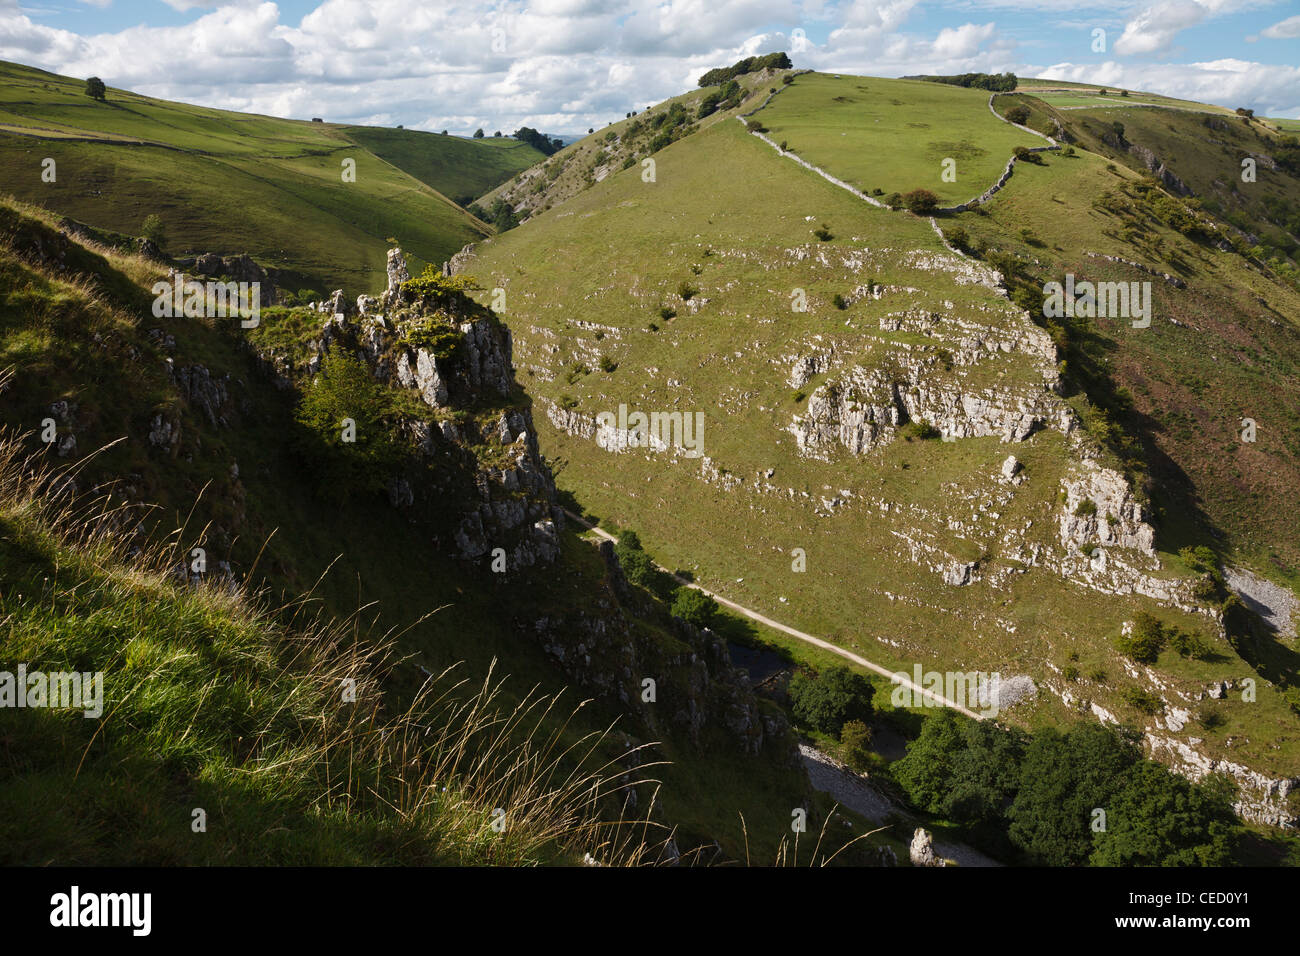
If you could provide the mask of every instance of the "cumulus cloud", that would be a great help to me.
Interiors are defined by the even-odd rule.
[[[271,0],[165,0],[189,19],[183,26],[132,26],[113,32],[84,35],[37,22],[13,0],[0,0],[0,56],[74,76],[98,75],[111,85],[204,105],[296,117],[323,116],[335,121],[384,123],[468,132],[478,127],[507,132],[525,125],[555,133],[586,131],[690,88],[703,71],[749,55],[790,49],[798,65],[839,72],[887,75],[1012,70],[1034,76],[1018,52],[1016,35],[991,14],[934,26],[925,0],[444,0],[420,5],[404,0],[319,0],[303,17],[292,16]],[[1142,85],[1183,96],[1228,95],[1233,104],[1280,112],[1295,77],[1270,66],[1233,70],[1220,61],[1157,69],[1111,64],[1057,64],[1085,81]],[[1076,0],[964,0],[964,10],[1071,11],[1074,17],[1110,16],[1122,7],[1131,16],[1116,51],[1128,55],[1166,49],[1182,25],[1261,0],[1162,0],[1133,14],[1132,0],[1094,0],[1082,9]],[[1293,18],[1271,26],[1265,35],[1287,37]],[[802,50],[791,49],[795,28],[808,37]]]
[[[1038,74],[1045,78],[1152,91],[1176,97],[1230,107],[1251,106],[1261,115],[1284,116],[1300,116],[1300,67],[1264,64],[1245,60],[1228,58],[1219,60],[1181,64],[1134,64],[1109,61],[1099,65],[1063,63],[1044,68]]]
[[[1150,53],[1166,49],[1179,32],[1202,21],[1208,13],[1207,7],[1192,0],[1165,0],[1143,10],[1133,19],[1127,22],[1120,38],[1115,41],[1114,48],[1117,53],[1128,55]]]
[[[1260,36],[1269,39],[1288,39],[1300,37],[1300,14],[1278,22],[1260,32]]]

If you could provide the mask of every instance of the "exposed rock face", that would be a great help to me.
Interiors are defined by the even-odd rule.
[[[1227,774],[1238,784],[1239,797],[1233,808],[1243,819],[1280,827],[1295,826],[1296,817],[1289,807],[1288,795],[1300,786],[1300,777],[1274,779],[1231,761],[1214,759],[1197,751],[1192,745],[1173,737],[1148,732],[1144,736],[1153,756],[1163,755],[1176,771],[1196,782],[1213,773]]]
[[[1074,475],[1062,481],[1066,500],[1060,519],[1060,541],[1066,548],[1079,548],[1091,543],[1112,547],[1131,548],[1151,557],[1155,556],[1153,528],[1148,524],[1145,510],[1136,500],[1125,476],[1113,469],[1105,468],[1090,460],[1083,460]]]
[[[937,867],[943,867],[947,865],[947,861],[937,856],[933,848],[931,834],[919,826],[915,831],[909,846],[909,854],[911,862],[914,866]]]
[[[178,266],[182,271],[187,269],[200,276],[207,278],[225,278],[237,282],[259,282],[263,296],[269,296],[274,292],[276,273],[263,267],[245,253],[237,256],[224,257],[213,253],[204,253],[192,259],[182,259],[176,260]]]
[[[947,438],[995,436],[1005,441],[1022,441],[1041,427],[1054,427],[1067,432],[1073,427],[1073,415],[1058,395],[1060,384],[1055,348],[1048,334],[1031,323],[1025,312],[1009,323],[978,322],[958,315],[916,309],[888,314],[879,320],[880,331],[921,335],[933,341],[932,348],[896,344],[871,368],[851,364],[835,369],[843,360],[830,346],[796,357],[787,380],[792,387],[801,387],[818,373],[832,376],[812,393],[804,415],[795,417],[789,427],[803,455],[826,460],[838,446],[856,455],[865,454],[894,439],[898,426],[909,421],[926,421]],[[970,371],[1014,353],[1033,357],[1042,384],[991,387],[976,383]],[[991,281],[997,275],[984,269],[969,276],[971,282]]]
[[[386,268],[388,282],[386,291],[380,297],[381,305],[386,308],[399,304],[401,300],[401,286],[404,282],[409,281],[410,277],[405,258],[399,247],[388,250]]]
[[[1140,159],[1147,168],[1172,192],[1180,196],[1191,196],[1193,191],[1178,177],[1169,170],[1166,164],[1158,158],[1152,150],[1134,143],[1128,143],[1128,150]]]
[[[396,365],[396,374],[399,381],[404,386],[418,390],[426,404],[433,408],[440,408],[448,406],[449,392],[438,370],[436,360],[432,354],[422,348],[414,351],[415,361],[411,361],[411,352],[402,350]]]
[[[212,427],[229,425],[226,415],[226,410],[229,400],[228,384],[229,375],[216,379],[203,364],[175,368],[168,359],[168,371],[173,381],[193,408],[204,415]]]
[[[509,330],[503,326],[494,329],[488,319],[480,319],[460,326],[465,336],[466,355],[465,364],[466,374],[471,385],[476,388],[491,388],[503,396],[509,396],[513,386],[512,343]]]
[[[405,300],[400,290],[408,272],[399,248],[389,252],[389,288],[379,300],[361,296],[355,316],[342,290],[336,291],[323,309],[330,315],[302,370],[309,375],[318,371],[326,351],[335,347],[352,353],[369,366],[376,379],[416,392],[429,411],[428,419],[408,419],[401,424],[413,452],[412,472],[392,478],[386,492],[395,508],[445,512],[448,500],[420,468],[454,472],[465,478],[461,494],[470,504],[449,535],[458,558],[477,561],[503,550],[506,571],[552,562],[559,555],[562,512],[558,507],[553,479],[538,450],[530,410],[516,405],[509,330],[469,301],[432,308]],[[442,354],[407,341],[413,326],[424,330],[431,325],[459,343]],[[476,416],[499,405],[495,418],[485,423]],[[478,449],[494,446],[491,461],[484,461]]]

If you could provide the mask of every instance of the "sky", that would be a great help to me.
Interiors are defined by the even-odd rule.
[[[99,75],[109,86],[202,105],[282,116],[468,133],[533,127],[551,134],[576,135],[690,89],[703,71],[755,54],[785,49],[796,67],[877,76],[929,73],[1002,72],[1147,90],[1275,116],[1300,117],[1300,0],[723,0],[138,0],[0,0],[0,58],[76,77]]]

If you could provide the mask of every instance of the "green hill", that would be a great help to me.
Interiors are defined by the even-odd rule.
[[[349,126],[341,128],[349,139],[463,206],[467,206],[477,197],[522,171],[546,159],[540,151],[528,144],[510,137],[465,138],[412,130],[371,127]]]
[[[187,253],[249,254],[265,266],[286,270],[297,284],[324,294],[341,284],[353,288],[382,284],[387,237],[400,235],[407,250],[422,262],[442,263],[461,246],[482,237],[489,230],[447,198],[448,193],[477,194],[539,158],[532,149],[516,142],[514,148],[415,132],[287,120],[173,103],[110,88],[103,103],[84,95],[84,82],[15,64],[0,64],[0,165],[11,172],[4,187],[15,196],[97,228],[129,236],[140,235],[145,218],[157,214],[165,230],[164,251],[175,256]],[[55,182],[42,179],[45,159],[54,160]],[[355,162],[355,181],[344,181],[347,160]]]
[[[1289,781],[1300,767],[1300,687],[1287,638],[1249,636],[1219,615],[1224,594],[1188,548],[1209,546],[1222,557],[1293,587],[1297,569],[1281,496],[1253,512],[1248,504],[1289,484],[1268,467],[1234,469],[1253,489],[1244,495],[1211,483],[1201,465],[1234,471],[1227,445],[1247,408],[1277,424],[1267,443],[1229,447],[1244,460],[1266,455],[1284,477],[1294,466],[1294,379],[1296,290],[1288,281],[1142,211],[1138,176],[1106,169],[1106,158],[1081,151],[1018,165],[1007,186],[980,210],[940,221],[945,232],[961,226],[975,257],[947,250],[925,219],[870,206],[752,136],[734,119],[694,132],[658,152],[655,183],[630,166],[576,192],[537,191],[532,220],[479,246],[461,267],[503,291],[525,382],[548,414],[540,426],[543,447],[563,464],[560,484],[604,520],[637,528],[649,547],[730,599],[891,667],[1027,673],[1041,690],[1010,718],[1025,726],[1066,723],[1090,712],[1137,727],[1165,760],[1173,740],[1216,759]],[[875,141],[873,109],[925,118],[907,96],[966,103],[968,139],[986,143],[990,171],[1006,165],[1017,131],[978,141],[991,123],[987,94],[909,81],[803,75],[752,116],[780,140],[780,117],[804,96],[826,102],[817,136],[830,175],[852,182],[867,167],[896,170],[895,190],[926,184],[907,170],[940,170],[932,132],[896,123]],[[1070,268],[1089,278],[1152,278],[1086,253],[1126,257],[1187,279],[1185,291],[1156,275],[1154,327],[1144,338],[1124,321],[1098,320],[1054,328],[1042,319],[1043,283]],[[702,413],[705,419],[703,459],[677,451],[613,450],[596,416],[628,409]],[[1167,647],[1151,671],[1134,670],[1115,644],[1138,614],[1151,614],[1215,647],[1199,660]],[[1159,390],[1141,391],[1140,382],[1185,381],[1207,426],[1176,447],[1164,443],[1182,430]],[[1142,240],[1163,248],[1163,258],[1145,258],[1119,224],[1091,207],[1110,192],[1142,218]],[[1262,691],[1252,704],[1200,704],[1211,681],[1251,678]],[[831,109],[836,93],[861,86],[874,95]],[[993,184],[960,179],[963,199]],[[858,146],[837,152],[835,122]],[[1252,356],[1254,368],[1225,360],[1236,349]],[[803,645],[778,635],[773,639],[799,656]],[[1212,517],[1189,520],[1189,501]]]

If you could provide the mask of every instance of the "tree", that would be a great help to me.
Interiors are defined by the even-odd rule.
[[[715,600],[697,589],[683,586],[675,590],[670,612],[672,616],[683,620],[698,628],[708,628],[713,624],[719,609]]]
[[[890,766],[894,777],[903,788],[909,799],[917,808],[930,813],[940,813],[953,778],[952,758],[963,746],[959,718],[955,712],[946,708],[925,716],[919,736],[908,743],[906,755]]]
[[[1017,105],[1008,110],[1006,117],[1009,121],[1018,125],[1023,125],[1028,121],[1030,114],[1029,109],[1022,105]]]
[[[870,726],[859,720],[849,720],[844,723],[840,732],[840,740],[844,748],[844,755],[849,765],[855,770],[864,771],[870,766],[872,752],[870,748],[872,737]]]
[[[1080,724],[1063,734],[1054,728],[1045,728],[1028,744],[1021,767],[1020,786],[1008,812],[1010,839],[1034,865],[1075,866],[1084,864],[1092,853],[1095,810],[1106,810],[1117,793],[1125,786],[1129,769],[1141,758],[1136,746],[1100,724]]]
[[[149,214],[142,223],[141,236],[150,241],[161,249],[166,242],[165,229],[160,217],[155,214]]]
[[[902,201],[911,212],[918,215],[926,215],[932,212],[938,207],[939,197],[927,189],[916,189],[902,196]]]
[[[494,132],[493,136],[495,137],[493,138],[498,138],[502,137],[502,132],[499,130]]]
[[[1155,662],[1164,646],[1166,638],[1163,624],[1160,620],[1146,612],[1139,612],[1135,617],[1131,630],[1126,634],[1121,633],[1115,642],[1116,648],[1126,656],[1135,661],[1148,664]]]
[[[106,86],[100,78],[92,76],[86,80],[85,87],[85,94],[98,101],[105,101],[106,95]]]
[[[1195,785],[1150,761],[1141,761],[1132,768],[1124,786],[1110,803],[1105,832],[1097,834],[1090,861],[1093,866],[1223,866],[1231,864],[1235,841],[1230,804],[1219,795]]]
[[[391,401],[385,386],[378,382],[364,363],[345,349],[332,347],[324,358],[321,371],[306,391],[299,404],[296,418],[306,428],[306,450],[308,459],[314,461],[323,491],[330,497],[343,498],[352,490],[376,491],[383,489],[404,456],[391,422]]]
[[[550,156],[563,146],[559,139],[552,139],[532,128],[522,127],[513,134],[514,138],[533,146],[545,155]]]
[[[852,720],[869,722],[873,714],[872,699],[875,690],[867,679],[843,666],[836,665],[816,674],[800,670],[791,678],[788,689],[794,715],[799,720],[825,734],[839,736],[845,723]]]
[[[479,139],[484,138],[484,131],[481,127],[473,133],[473,138]]]

